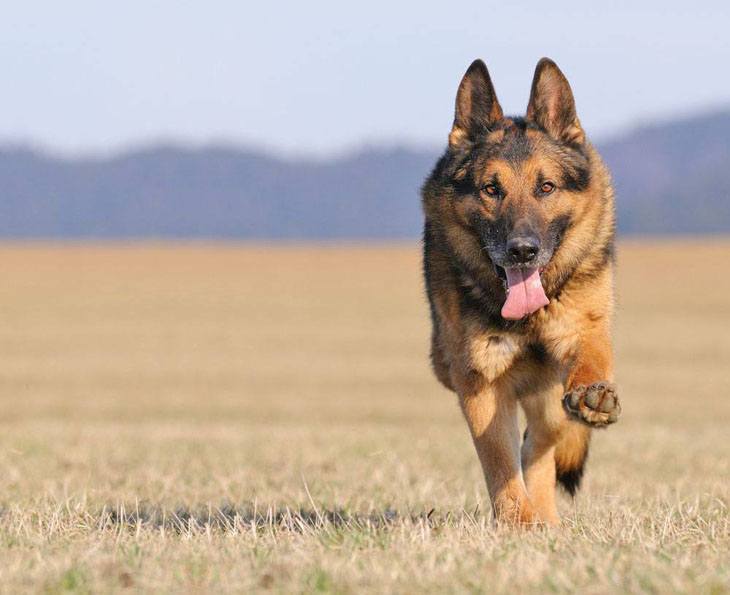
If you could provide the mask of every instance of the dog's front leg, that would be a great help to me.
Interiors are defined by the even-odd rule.
[[[520,459],[520,437],[517,412],[517,402],[514,396],[499,389],[497,385],[481,381],[473,370],[469,382],[459,382],[460,402],[472,436],[484,473],[493,508],[495,519],[499,522],[516,525],[532,524],[540,521],[533,512],[522,477]]]
[[[575,494],[580,485],[587,456],[592,428],[604,427],[617,421],[621,411],[621,407],[615,387],[612,382],[613,374],[611,342],[608,321],[601,325],[597,325],[593,332],[584,335],[576,362],[568,378],[566,385],[566,392],[562,400],[567,416],[565,427],[555,448],[556,478],[571,495]]]
[[[577,360],[567,383],[567,390],[563,402],[565,409],[572,418],[592,427],[604,427],[616,422],[621,412],[621,408],[615,385],[612,383],[613,371],[610,335],[606,327],[597,329],[583,338]]]
[[[543,390],[523,397],[520,402],[527,418],[527,428],[522,449],[522,468],[529,496],[536,512],[545,523],[555,525],[559,523],[555,494],[556,471],[555,454],[556,446],[569,429],[567,417],[562,407],[563,385],[556,376],[553,383],[546,382]]]

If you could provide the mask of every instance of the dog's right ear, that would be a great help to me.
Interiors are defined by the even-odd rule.
[[[486,66],[482,60],[477,59],[470,66],[462,79],[457,93],[454,123],[449,138],[449,146],[454,149],[476,140],[490,130],[495,123],[503,118],[503,112],[498,100]]]

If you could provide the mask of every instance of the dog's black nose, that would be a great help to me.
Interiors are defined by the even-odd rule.
[[[536,237],[524,236],[509,239],[506,246],[508,256],[511,262],[516,265],[521,264],[528,264],[534,260],[538,253],[539,249],[539,242]]]

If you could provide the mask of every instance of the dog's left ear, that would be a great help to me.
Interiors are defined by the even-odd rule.
[[[585,134],[577,117],[574,98],[569,84],[566,78],[555,63],[547,58],[542,58],[537,64],[532,84],[531,92],[527,110],[527,118],[534,121],[543,128],[555,139],[571,143],[583,143],[585,139]]]

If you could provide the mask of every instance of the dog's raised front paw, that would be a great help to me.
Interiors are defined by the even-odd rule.
[[[604,427],[616,422],[621,412],[621,408],[615,385],[608,382],[598,382],[588,386],[582,385],[576,386],[564,396],[563,401],[564,407],[570,416],[593,427]]]

